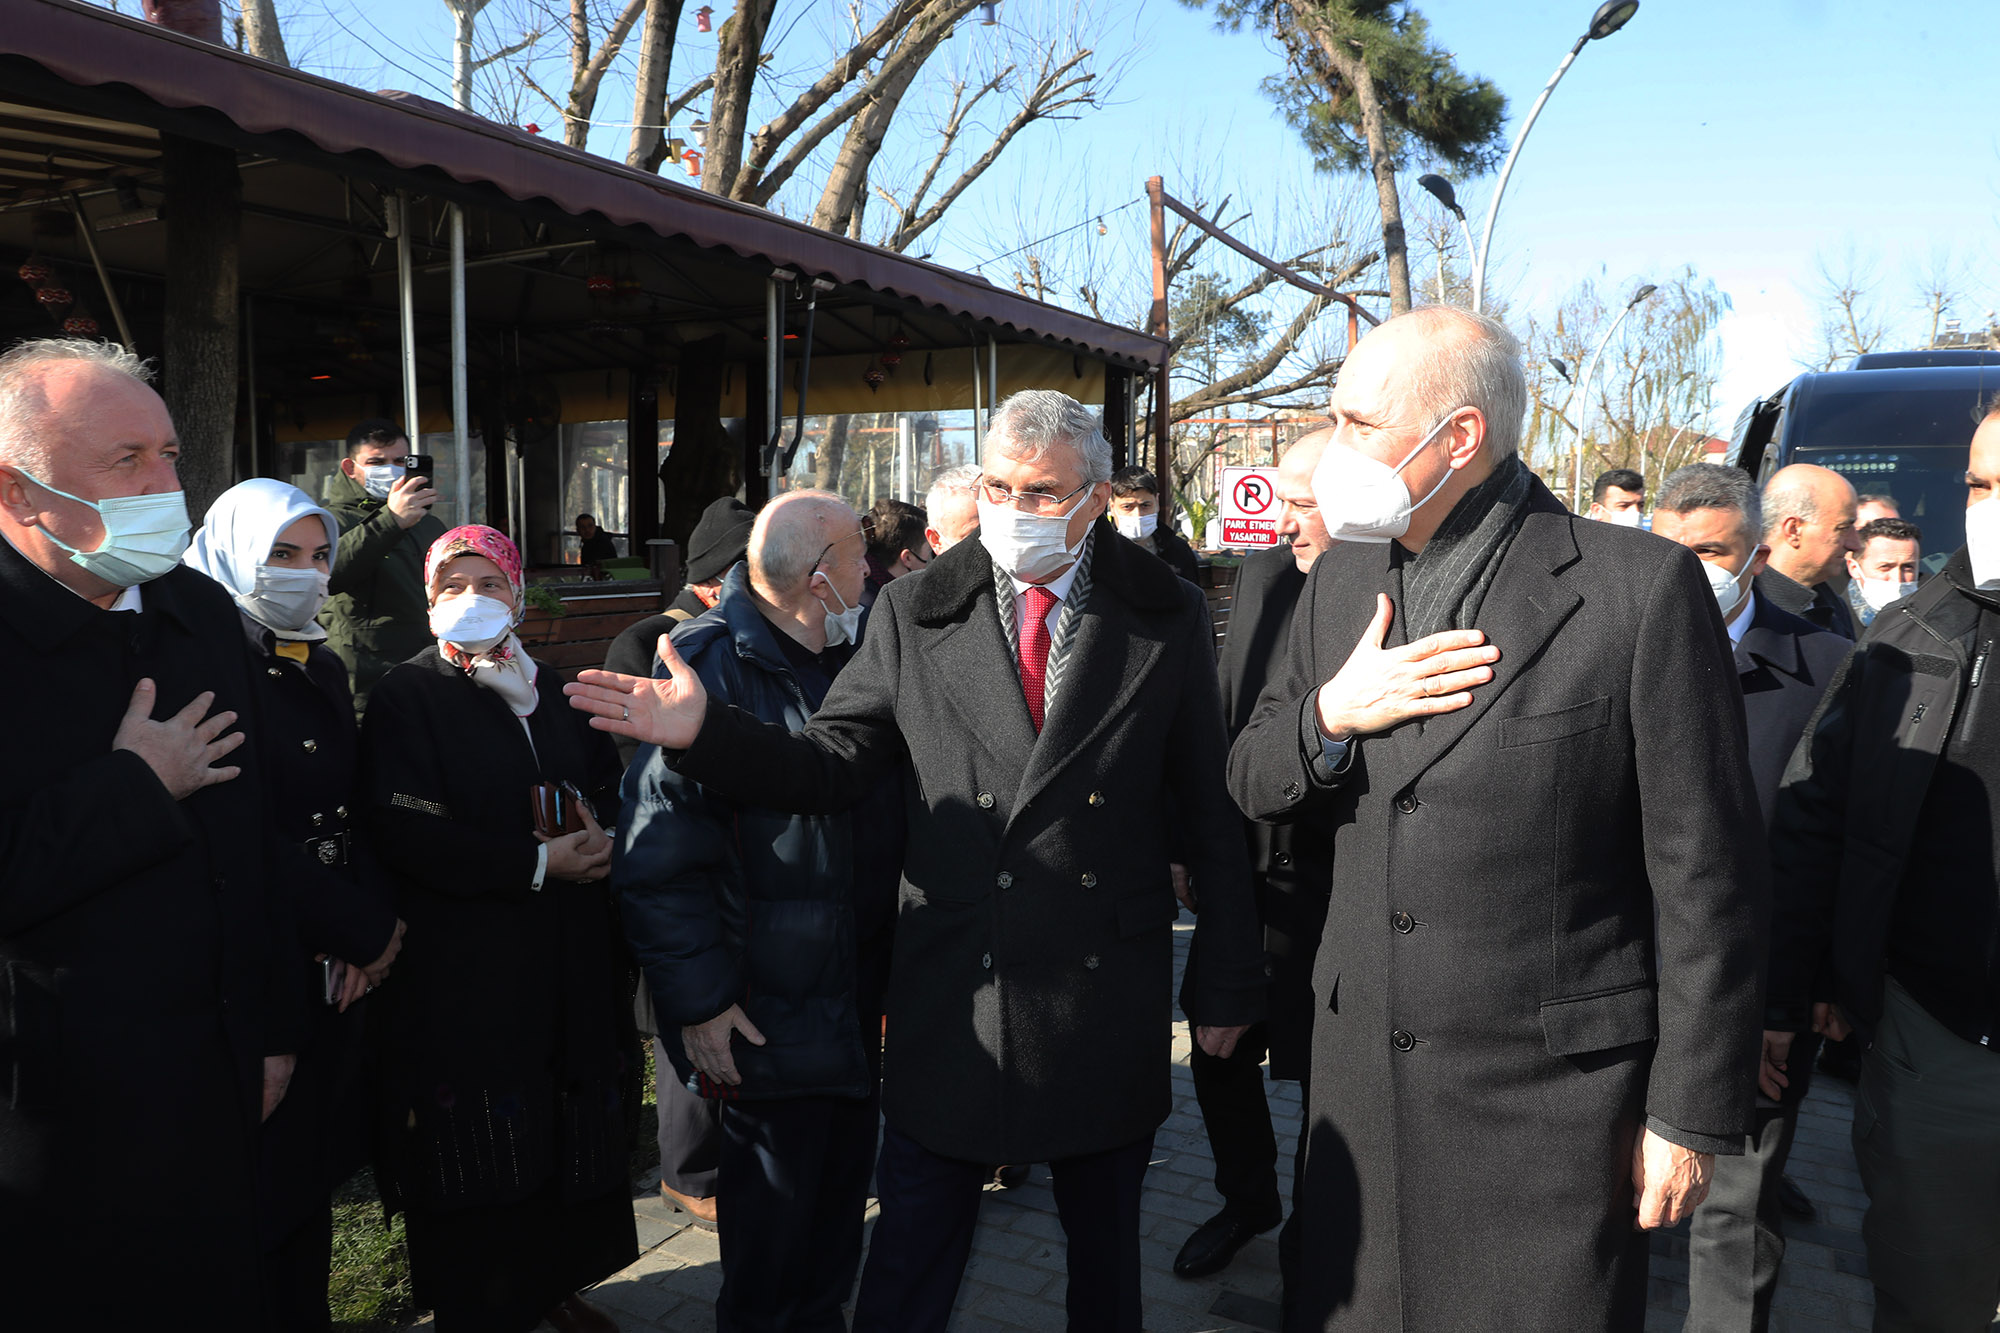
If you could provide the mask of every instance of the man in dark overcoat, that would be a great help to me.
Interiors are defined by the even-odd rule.
[[[1334,390],[1335,431],[1314,483],[1333,549],[1307,577],[1285,663],[1230,755],[1230,790],[1251,817],[1311,822],[1334,838],[1331,904],[1314,971],[1315,1018],[1300,1279],[1291,1330],[1537,1329],[1539,1333],[1636,1328],[1644,1321],[1647,1228],[1672,1224],[1699,1203],[1713,1154],[1741,1152],[1758,1045],[1766,869],[1730,655],[1715,601],[1693,555],[1650,535],[1571,516],[1515,457],[1526,396],[1518,342],[1490,318],[1433,307],[1386,322],[1355,347]]]
[[[250,705],[248,661],[237,607],[213,581],[177,562],[189,528],[175,467],[180,443],[142,364],[116,345],[53,341],[19,345],[0,358],[0,684],[8,701],[8,763],[0,777],[0,1298],[9,1328],[121,1329],[185,1317],[213,1329],[251,1329],[256,1323],[255,1132],[282,1092],[304,1009],[273,998],[289,988],[294,958],[274,953],[290,921],[272,900],[259,776],[237,719]]]
[[[995,1162],[1049,1162],[1069,1249],[1068,1326],[1080,1333],[1139,1333],[1138,1198],[1154,1132],[1170,1110],[1173,894],[1167,847],[1182,852],[1201,891],[1201,983],[1183,1002],[1203,1049],[1224,1055],[1263,1008],[1265,990],[1240,823],[1223,787],[1224,736],[1207,611],[1199,590],[1098,522],[1108,500],[1111,452],[1094,415],[1060,392],[1017,393],[997,411],[986,440],[979,537],[955,545],[921,574],[890,583],[875,606],[862,647],[802,734],[758,725],[709,701],[697,678],[663,642],[664,679],[586,673],[570,693],[603,726],[662,746],[685,775],[744,800],[805,812],[846,807],[883,771],[908,763],[909,825],[887,1008],[883,1146],[876,1176],[882,1205],[855,1312],[856,1329],[916,1333],[944,1329],[971,1244],[981,1186]]]
[[[1270,984],[1269,1011],[1225,1060],[1192,1049],[1190,1068],[1214,1164],[1213,1182],[1224,1206],[1192,1232],[1173,1261],[1176,1275],[1196,1279],[1222,1270],[1253,1235],[1269,1230],[1284,1218],[1277,1172],[1277,1141],[1263,1084],[1267,1054],[1271,1079],[1303,1081],[1308,1066],[1312,1020],[1311,965],[1325,917],[1331,846],[1308,824],[1271,825],[1244,820]],[[1277,471],[1274,487],[1281,505],[1275,547],[1247,555],[1239,565],[1217,669],[1225,721],[1231,740],[1248,724],[1263,688],[1282,661],[1297,600],[1311,566],[1331,545],[1312,497],[1311,478],[1331,432],[1318,429],[1292,443]],[[1280,1275],[1289,1286],[1295,1277],[1298,1235],[1295,1213],[1278,1239]],[[1304,1142],[1301,1138],[1293,1175],[1302,1169]],[[1198,978],[1198,959],[1190,958],[1188,974]]]

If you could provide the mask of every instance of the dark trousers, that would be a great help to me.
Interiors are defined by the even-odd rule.
[[[714,1197],[722,1143],[721,1102],[696,1096],[680,1082],[661,1042],[654,1038],[661,1180],[664,1185],[688,1197],[702,1199]]]
[[[1864,1059],[1852,1134],[1859,1172],[1870,1200],[1862,1231],[1876,1298],[1876,1333],[1985,1333],[2000,1302],[2000,1108],[2000,1053],[1965,1040],[1937,1022],[1892,979],[1886,985],[1883,1017]]]
[[[1809,1090],[1819,1039],[1812,1033],[1798,1034],[1786,1063],[1789,1082],[1782,1102],[1774,1105],[1759,1095],[1753,1128],[1741,1156],[1716,1156],[1709,1193],[1694,1215],[1690,1231],[1690,1307],[1683,1333],[1760,1333],[1767,1328],[1785,1246],[1783,1220],[1779,1201],[1780,1183],[1796,1130],[1798,1111]]]
[[[326,1333],[333,1328],[328,1296],[332,1249],[332,1209],[330,1199],[276,1245],[264,1251],[260,1272],[265,1333]]]
[[[851,1294],[860,1264],[868,1184],[873,1170],[879,1099],[875,1095],[856,1099],[818,1097],[725,1103],[721,1119],[721,1153],[716,1185],[723,1283],[716,1305],[716,1333],[846,1333],[841,1308]]]
[[[971,1251],[983,1183],[991,1177],[991,1167],[935,1155],[892,1127],[885,1128],[876,1174],[880,1210],[855,1311],[854,1333],[943,1333]],[[1141,1333],[1139,1215],[1140,1193],[1152,1146],[1151,1135],[1139,1142],[1103,1152],[1051,1162],[1055,1200],[1067,1243],[1067,1318],[1069,1333]]]
[[[1264,1085],[1263,1063],[1268,1049],[1268,1026],[1260,1022],[1246,1031],[1229,1057],[1223,1059],[1205,1054],[1197,1043],[1190,1052],[1190,1065],[1196,1094],[1214,1159],[1214,1186],[1226,1206],[1260,1232],[1278,1224],[1283,1215],[1277,1176],[1277,1145]]]

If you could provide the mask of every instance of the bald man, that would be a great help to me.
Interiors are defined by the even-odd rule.
[[[1176,1275],[1195,1279],[1222,1270],[1252,1236],[1275,1227],[1283,1216],[1278,1189],[1276,1142],[1263,1083],[1263,1063],[1268,1051],[1271,1078],[1303,1082],[1310,1060],[1312,962],[1327,908],[1331,847],[1308,825],[1271,826],[1245,820],[1256,899],[1272,966],[1267,1021],[1253,1026],[1229,1057],[1216,1058],[1197,1050],[1191,1057],[1191,1071],[1215,1163],[1214,1183],[1224,1207],[1194,1231],[1175,1259]],[[1227,636],[1218,663],[1224,717],[1232,741],[1247,723],[1262,687],[1280,667],[1296,603],[1312,566],[1331,546],[1310,482],[1332,431],[1318,430],[1299,438],[1285,454],[1277,472],[1279,546],[1247,556],[1239,567]],[[1289,1221],[1279,1239],[1280,1269],[1288,1290],[1293,1285],[1298,1251],[1297,1226]],[[1303,1145],[1294,1163],[1294,1186],[1303,1161]]]
[[[1857,496],[1852,484],[1830,469],[1810,464],[1795,464],[1778,470],[1766,481],[1762,497],[1765,543],[1772,551],[1767,569],[1754,580],[1755,593],[1786,611],[1851,640],[1857,635],[1846,599],[1846,557],[1862,549],[1856,526]]]

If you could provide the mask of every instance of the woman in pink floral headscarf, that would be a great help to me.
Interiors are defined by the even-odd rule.
[[[611,741],[563,703],[560,680],[530,659],[515,632],[524,612],[522,563],[515,545],[496,529],[472,524],[446,532],[426,556],[425,583],[436,646],[390,671],[372,691],[362,731],[363,794],[379,854],[398,885],[399,909],[409,925],[394,987],[385,989],[381,1181],[389,1208],[405,1211],[417,1303],[435,1309],[440,1332],[524,1333],[546,1317],[562,1333],[616,1327],[574,1293],[631,1262],[638,1253],[625,1164],[637,1055],[631,1022],[631,974],[606,881],[611,844],[594,811],[616,813],[620,770]],[[577,832],[536,833],[536,800],[552,789],[576,795]]]

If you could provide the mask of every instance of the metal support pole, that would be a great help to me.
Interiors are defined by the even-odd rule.
[[[450,206],[451,304],[451,384],[454,458],[458,523],[464,525],[472,522],[472,484],[469,439],[467,372],[467,332],[464,213],[461,206],[455,203]]]
[[[1492,242],[1495,221],[1508,179],[1528,134],[1552,92],[1590,37],[1587,31],[1565,55],[1532,107],[1521,127],[1506,159],[1491,198],[1480,244],[1475,253],[1475,269],[1472,288],[1473,311],[1482,312],[1484,280]]]
[[[95,270],[108,307],[118,331],[120,340],[129,352],[136,354],[137,350],[126,319],[96,245],[92,226],[83,208],[79,193],[71,190],[69,197],[85,247]]]
[[[983,445],[985,421],[985,414],[982,396],[982,385],[980,359],[976,345],[973,350],[972,359],[973,410],[972,415],[973,438],[975,454],[983,461]]]
[[[398,191],[393,200],[393,212],[390,223],[397,248],[398,294],[400,318],[404,429],[413,443],[420,435],[419,419],[415,323],[411,240],[412,223],[407,192]]]
[[[246,294],[243,298],[244,364],[247,381],[247,405],[250,447],[250,472],[256,476],[264,476],[257,399],[255,306],[254,298]]]
[[[1165,200],[1162,177],[1149,177],[1146,185],[1150,216],[1150,237],[1152,257],[1153,299],[1148,326],[1151,333],[1164,341],[1169,338],[1169,305],[1166,263]],[[1160,524],[1170,526],[1173,518],[1173,484],[1170,466],[1169,414],[1171,405],[1170,353],[1163,351],[1155,374],[1153,428],[1153,471],[1162,489],[1159,498]]]
[[[908,413],[899,413],[897,420],[897,498],[909,503],[914,503],[914,480],[915,418]]]
[[[998,382],[997,357],[997,344],[990,334],[987,341],[987,394],[989,401],[987,412],[987,422],[989,426],[1000,396]]]
[[[781,307],[781,282],[791,281],[790,277],[774,273],[767,281],[766,302],[766,419],[771,431],[770,439],[763,451],[762,475],[769,478],[782,433],[781,388],[783,352],[783,333]]]

